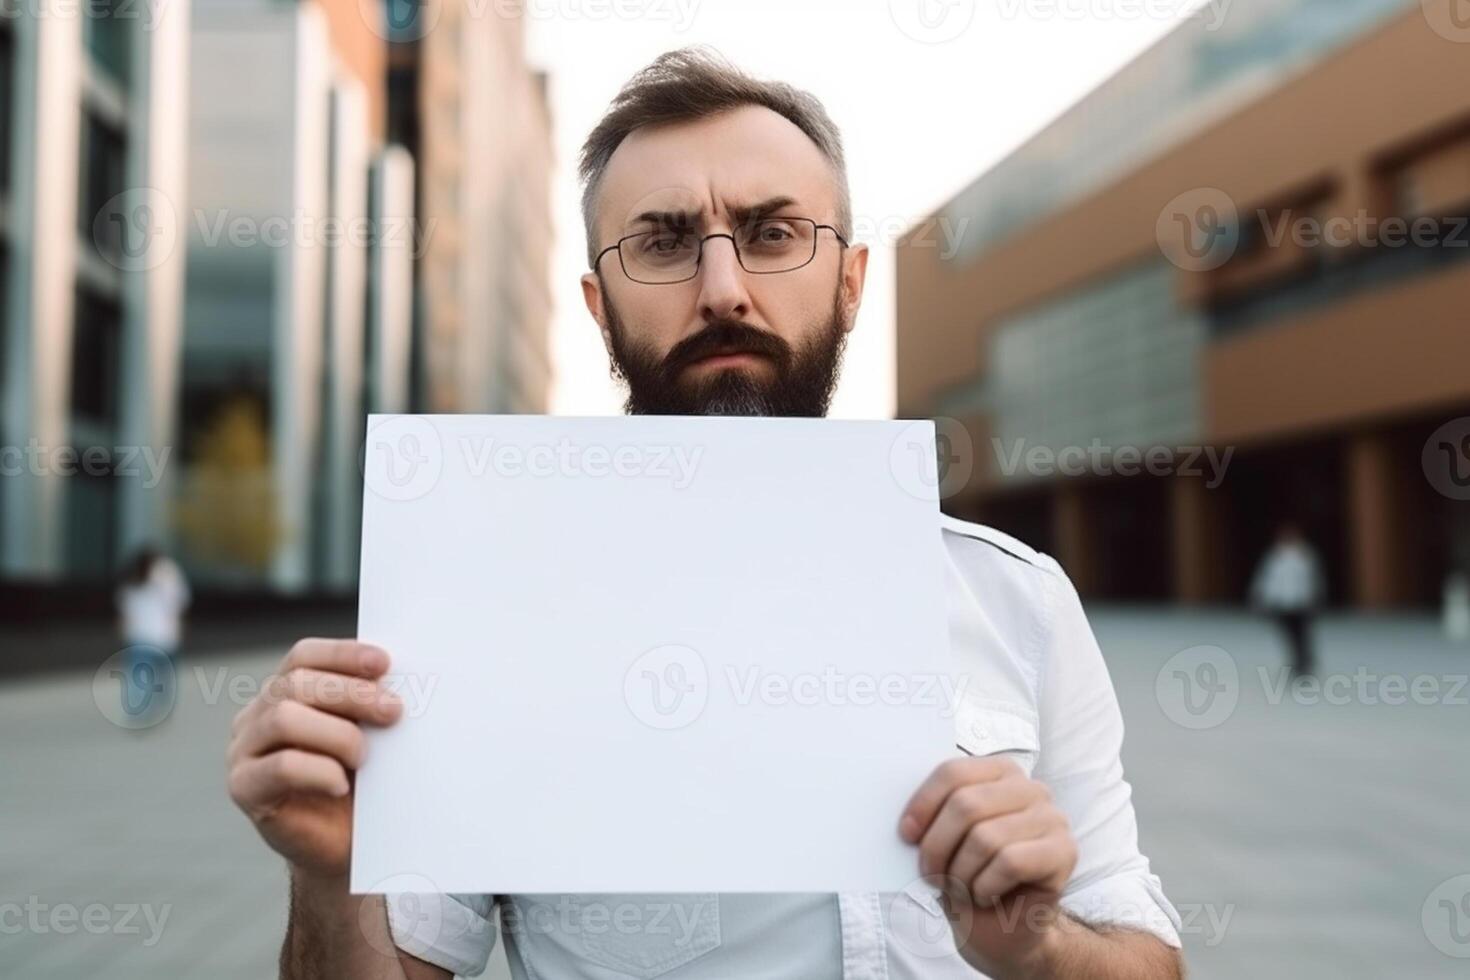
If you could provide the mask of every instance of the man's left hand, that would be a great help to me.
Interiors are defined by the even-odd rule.
[[[899,823],[902,838],[920,847],[920,873],[931,881],[941,882],[960,953],[976,968],[998,978],[1022,978],[1044,974],[1059,941],[1060,896],[1077,863],[1077,846],[1068,821],[1045,785],[1028,777],[1014,761],[1003,757],[969,757],[943,762],[913,795]]]

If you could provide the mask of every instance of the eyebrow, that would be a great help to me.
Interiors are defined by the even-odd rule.
[[[796,200],[790,196],[777,195],[753,204],[733,206],[729,211],[736,225],[759,220],[781,209],[795,204]],[[659,227],[686,228],[698,224],[703,212],[683,210],[649,210],[641,213],[635,217],[633,224],[645,222]]]

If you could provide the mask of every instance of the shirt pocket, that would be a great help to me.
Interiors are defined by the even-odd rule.
[[[966,692],[960,700],[956,718],[956,738],[958,747],[968,754],[975,756],[1001,755],[1013,759],[1029,777],[1033,775],[1040,753],[1038,721],[1035,711],[1027,705],[1016,702],[982,697]]]
[[[590,962],[626,976],[647,980],[662,976],[719,947],[721,940],[719,900],[717,893],[630,894],[591,894],[574,896],[573,903],[582,955]]]

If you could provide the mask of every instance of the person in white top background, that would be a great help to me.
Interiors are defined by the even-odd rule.
[[[1278,528],[1274,544],[1263,556],[1252,583],[1251,598],[1255,606],[1278,621],[1288,645],[1291,675],[1295,678],[1310,676],[1315,669],[1311,632],[1313,614],[1323,601],[1325,592],[1319,558],[1299,528],[1293,524],[1285,524]]]
[[[170,702],[183,630],[184,615],[191,602],[191,591],[183,572],[173,560],[152,547],[143,547],[131,558],[124,568],[116,594],[119,634],[125,650],[122,692],[124,711],[132,715],[144,710],[154,694],[165,694],[165,702]]]
[[[282,977],[415,980],[481,973],[497,935],[491,920],[498,905],[511,971],[518,980],[784,977],[803,980],[1087,977],[1099,980],[1165,980],[1182,975],[1178,916],[1138,848],[1136,819],[1120,761],[1123,724],[1113,687],[1075,589],[1055,561],[990,528],[944,519],[950,646],[977,684],[956,718],[956,751],[891,816],[895,833],[914,846],[914,883],[899,894],[733,895],[352,895],[348,888],[354,770],[364,757],[363,725],[413,724],[382,679],[392,653],[350,640],[303,639],[235,720],[228,756],[230,796],[291,868],[291,909],[281,960]],[[624,86],[581,150],[588,271],[580,283],[586,307],[627,390],[630,414],[825,416],[863,293],[869,249],[855,240],[842,137],[819,100],[787,84],[753,78],[711,51],[685,48],[661,55]],[[446,772],[498,747],[453,745]],[[598,803],[567,789],[567,802],[595,820]]]

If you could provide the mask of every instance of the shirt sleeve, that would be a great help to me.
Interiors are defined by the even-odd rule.
[[[391,935],[398,948],[419,959],[464,977],[478,976],[484,971],[497,938],[497,929],[494,919],[494,896],[408,893],[392,893],[385,896]]]
[[[1180,948],[1180,917],[1138,846],[1136,817],[1120,759],[1124,725],[1110,676],[1074,586],[1055,562],[1048,559],[1053,574],[1048,576],[1052,627],[1041,681],[1040,704],[1041,753],[1033,776],[1049,786],[1056,802],[1069,819],[1078,848],[1078,864],[1060,902],[1069,914],[1089,924],[1119,926],[1149,932],[1173,948]]]

